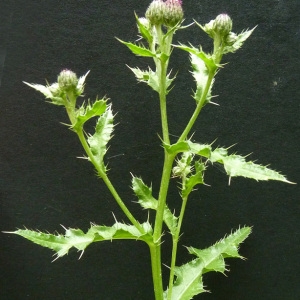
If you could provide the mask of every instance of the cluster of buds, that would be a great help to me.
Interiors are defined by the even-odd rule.
[[[222,14],[218,15],[215,19],[210,21],[210,22],[203,26],[202,28],[208,35],[214,39],[217,38],[224,40],[230,35],[232,28],[232,21],[230,17],[226,14]]]
[[[181,22],[183,18],[182,0],[165,0],[167,1],[159,0],[154,0],[150,5],[147,10],[145,15],[151,24],[152,25],[164,25],[168,27],[172,27]]]

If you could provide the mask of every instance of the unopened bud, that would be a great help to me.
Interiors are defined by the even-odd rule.
[[[163,24],[164,18],[164,14],[166,3],[161,0],[154,0],[149,6],[147,10],[145,15],[146,17],[152,25],[159,25]]]
[[[225,42],[227,46],[232,46],[236,41],[238,37],[237,34],[233,33],[235,32],[230,32],[226,38]]]
[[[147,18],[141,17],[140,19],[139,17],[139,21],[145,28],[149,29],[150,27],[149,20]]]
[[[171,27],[175,26],[177,24],[182,21],[183,17],[182,1],[180,0],[168,0],[165,2],[166,6],[164,14],[164,25]]]
[[[67,92],[71,90],[76,90],[78,82],[78,79],[75,73],[69,70],[66,69],[62,71],[61,72],[58,77],[58,79],[57,81],[60,89],[65,91]]]
[[[224,37],[230,33],[232,29],[232,21],[230,17],[226,14],[221,14],[217,16],[213,23],[213,31],[217,34]]]

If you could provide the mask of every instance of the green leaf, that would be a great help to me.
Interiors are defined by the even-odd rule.
[[[147,28],[144,24],[143,25],[140,21],[139,17],[135,14],[136,19],[137,23],[138,29],[143,38],[145,38],[148,42],[150,44],[152,43],[153,37],[151,33],[151,32],[150,28]]]
[[[199,155],[206,158],[210,158],[211,157],[211,153],[212,149],[211,145],[207,144],[194,143],[190,141],[187,141],[188,144],[191,152],[197,155]]]
[[[141,234],[139,230],[134,226],[116,222],[112,227],[105,226],[91,225],[91,227],[86,234],[81,229],[74,229],[70,228],[66,230],[65,234],[50,234],[26,229],[24,230],[19,229],[19,230],[12,232],[6,232],[21,236],[39,245],[55,251],[57,257],[56,259],[68,254],[69,250],[73,247],[80,251],[84,251],[91,243],[96,242],[117,239],[128,239],[141,240],[147,242],[151,241],[152,235],[152,230],[151,226],[148,222],[141,224],[145,233]]]
[[[193,299],[194,296],[206,291],[204,288],[202,280],[202,276],[203,265],[200,259],[195,259],[190,262],[179,267],[175,267],[175,274],[177,278],[172,289],[171,300],[188,300]],[[168,299],[168,289],[164,294],[164,300]]]
[[[107,107],[106,100],[103,99],[99,100],[97,99],[92,105],[89,103],[85,105],[84,103],[77,111],[76,109],[76,121],[72,128],[76,131],[80,128],[82,128],[85,122],[86,122],[90,119],[96,116],[100,116],[105,112]]]
[[[227,149],[221,147],[214,150],[211,149],[211,145],[202,144],[194,143],[188,140],[188,144],[192,153],[199,155],[206,158],[213,163],[217,162],[223,164],[226,172],[230,177],[235,177],[240,176],[257,180],[275,180],[284,182],[289,183],[294,183],[287,180],[285,176],[284,176],[278,172],[271,169],[265,166],[257,164],[251,161],[246,161],[244,157],[239,155],[233,154],[229,155]]]
[[[173,176],[175,177],[179,176],[180,178],[184,178],[188,176],[192,171],[193,167],[192,166],[192,162],[194,155],[194,154],[188,151],[182,153],[181,158],[176,160],[176,166],[173,167]]]
[[[202,97],[202,95],[205,89],[207,83],[209,72],[206,65],[203,60],[196,55],[191,53],[192,54],[190,54],[192,67],[193,69],[192,73],[194,78],[196,82],[196,90],[194,94],[194,98],[196,101],[198,103]],[[211,96],[211,90],[213,85],[213,81],[212,83],[209,90],[207,94],[207,97],[205,101],[205,104],[209,102],[210,102]]]
[[[147,82],[150,87],[155,91],[159,93],[160,91],[160,81],[158,76],[156,72],[152,71],[149,67],[149,77]]]
[[[166,53],[160,53],[155,56],[162,61],[164,63],[166,63],[168,60],[170,56],[171,55],[167,55]]]
[[[46,85],[46,86],[38,84],[31,84],[26,82],[22,82],[24,83],[30,87],[40,92],[44,95],[46,99],[51,99],[52,101],[51,103],[59,106],[61,105],[65,105],[66,103],[65,95],[61,92],[57,82],[51,85]]]
[[[147,83],[153,90],[159,93],[160,92],[159,83],[160,85],[159,79],[155,71],[154,73],[149,66],[149,71],[143,71],[138,68],[130,68],[129,66],[130,69],[135,75],[138,81]],[[168,81],[167,82],[168,84]]]
[[[132,52],[134,54],[138,56],[151,57],[156,57],[156,54],[151,51],[143,46],[139,46],[128,42],[125,42],[117,38],[118,42],[119,41],[128,47]]]
[[[178,142],[174,144],[170,145],[166,144],[163,144],[163,146],[169,154],[177,154],[182,152],[186,152],[190,150],[190,147],[188,142],[184,141],[180,142]]]
[[[150,68],[149,67],[149,71],[145,71],[141,70],[138,68],[132,68],[128,66],[131,71],[133,72],[136,77],[138,81],[143,82],[148,82],[150,74],[148,73],[152,72]]]
[[[182,180],[182,185],[181,192],[182,198],[186,199],[193,190],[196,185],[200,184],[204,184],[204,178],[205,164],[200,161],[193,161],[194,155],[191,151],[181,153],[181,158],[176,161],[176,166],[173,167],[173,173],[174,177],[179,176]]]
[[[265,166],[257,164],[251,161],[246,161],[245,157],[238,155],[234,154],[228,155],[227,149],[223,148],[217,148],[216,150],[212,151],[210,159],[211,163],[218,162],[222,163],[227,174],[231,177],[235,177],[240,176],[257,180],[275,180],[284,182],[289,183],[293,182],[288,181],[285,176],[276,171],[272,170]]]
[[[148,71],[144,71],[139,69],[140,68],[133,68],[129,67],[129,68],[135,75],[138,81],[141,82],[147,83],[153,90],[159,93],[160,91],[160,83],[158,75],[157,76],[156,72],[152,71],[150,67]],[[166,93],[170,92],[168,90],[168,89],[171,84],[175,78],[176,77],[171,78],[169,77],[169,73],[166,78],[166,83],[165,87],[166,89]]]
[[[243,242],[251,233],[251,227],[244,227],[240,228],[226,237],[217,242],[212,246],[203,250],[197,249],[193,247],[188,247],[189,253],[198,256],[204,264],[205,273],[211,271],[217,271],[223,273],[226,271],[225,265],[224,258],[239,258],[244,259],[238,252],[239,244]]]
[[[142,180],[142,179],[136,177],[132,177],[132,188],[135,194],[138,198],[138,203],[145,209],[150,209],[157,210],[158,205],[158,201],[152,196],[152,188],[147,186]],[[173,235],[177,226],[177,222],[178,218],[173,214],[171,212],[167,206],[165,204],[163,219],[168,228]]]
[[[231,45],[226,45],[223,50],[223,54],[229,53],[233,53],[236,51],[240,48],[241,48],[244,43],[250,36],[253,32],[257,26],[254,27],[254,28],[250,30],[246,30],[242,32],[238,35],[233,34],[235,33],[231,33],[232,35],[232,40],[233,40]]]
[[[111,105],[108,105],[105,112],[99,118],[96,125],[95,132],[93,136],[89,136],[87,140],[89,144],[91,150],[94,157],[97,162],[101,167],[103,172],[106,172],[106,168],[103,161],[104,156],[106,153],[107,149],[107,145],[112,136],[113,128],[114,127],[113,122],[113,114],[111,109]]]
[[[215,62],[213,57],[209,54],[204,53],[200,47],[200,50],[199,50],[191,45],[191,47],[182,44],[180,45],[176,45],[175,47],[190,53],[201,59],[205,64],[208,70],[213,72],[217,70],[218,66]]]
[[[251,227],[243,227],[206,249],[201,250],[191,247],[188,248],[189,253],[196,255],[198,257],[190,262],[176,268],[175,271],[176,279],[172,291],[171,300],[187,300],[191,299],[198,294],[205,292],[203,287],[202,276],[205,273],[213,271],[224,273],[226,271],[224,258],[231,257],[243,258],[238,252],[239,244],[247,238],[251,232]],[[167,298],[168,289],[165,293],[165,300]]]
[[[182,196],[183,198],[187,198],[189,194],[193,191],[194,187],[199,184],[204,184],[204,177],[205,165],[202,163],[198,161],[195,161],[194,170],[195,168],[194,174],[188,177],[183,180]]]

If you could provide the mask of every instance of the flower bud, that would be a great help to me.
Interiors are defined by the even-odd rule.
[[[65,69],[66,70],[61,71],[61,73],[59,74],[57,82],[60,89],[67,92],[71,90],[76,91],[78,80],[77,75],[73,72],[69,70]]]
[[[177,24],[182,21],[183,17],[182,1],[180,0],[168,0],[165,2],[166,6],[164,13],[164,25],[171,27],[175,26]]]
[[[154,0],[149,6],[147,10],[145,15],[151,24],[152,25],[159,25],[163,24],[164,16],[164,12],[166,4],[161,0]]]
[[[225,42],[227,46],[231,46],[236,42],[238,37],[237,34],[233,33],[235,32],[230,32],[226,38]]]
[[[61,95],[61,90],[58,83],[54,83],[49,86],[48,87],[48,88],[50,92],[53,97],[60,97]]]
[[[149,20],[146,18],[141,17],[141,18],[138,19],[141,24],[146,28],[149,29],[150,27]]]
[[[226,14],[221,14],[217,16],[213,23],[213,31],[217,34],[224,37],[228,35],[231,32],[232,28],[232,21],[230,17]]]

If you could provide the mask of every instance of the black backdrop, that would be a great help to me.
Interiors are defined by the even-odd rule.
[[[70,1],[5,1],[1,0],[0,46],[2,79],[0,90],[1,109],[0,180],[0,230],[11,230],[22,227],[63,232],[59,224],[87,230],[90,221],[100,224],[111,225],[114,221],[111,211],[119,221],[125,219],[110,195],[95,175],[91,165],[75,157],[83,154],[74,134],[58,122],[67,122],[64,112],[61,108],[45,103],[41,95],[24,85],[22,81],[43,83],[45,77],[52,83],[62,68],[70,68],[80,75],[91,70],[87,80],[86,95],[92,99],[106,95],[111,97],[118,124],[109,154],[110,177],[133,212],[142,221],[147,218],[147,212],[141,212],[130,189],[130,172],[142,177],[157,192],[160,174],[162,153],[157,135],[160,131],[157,97],[147,86],[137,84],[133,75],[125,65],[145,67],[149,61],[132,56],[114,37],[132,41],[137,38],[133,10],[141,17],[150,1]],[[183,3],[187,23],[194,19],[203,24],[224,11],[233,18],[235,32],[258,25],[253,35],[237,53],[225,56],[225,61],[230,63],[218,75],[214,90],[219,107],[208,105],[196,125],[194,139],[201,142],[211,142],[218,137],[217,144],[228,146],[238,142],[234,150],[241,154],[253,153],[252,158],[283,172],[290,180],[299,182],[299,53],[300,31],[299,17],[300,5],[299,0],[232,1],[190,0]],[[272,182],[258,182],[236,178],[228,187],[227,177],[216,169],[207,173],[206,182],[213,186],[202,188],[192,195],[183,226],[182,244],[201,248],[209,246],[232,229],[245,224],[254,226],[252,236],[242,245],[241,252],[248,260],[231,260],[228,277],[218,274],[206,274],[205,284],[213,293],[202,294],[198,299],[262,299],[267,300],[300,299],[299,269],[300,235],[299,231],[300,219],[299,189],[297,185]],[[1,299],[106,299],[153,299],[148,248],[143,243],[127,241],[91,245],[79,261],[75,251],[53,263],[49,249],[39,247],[17,236],[0,234]],[[169,106],[171,133],[177,136],[192,112],[194,101],[190,96],[193,85],[186,54],[175,50],[171,67],[179,72],[175,87],[169,98]],[[207,50],[211,41],[195,26],[186,31],[176,33],[175,40],[201,45]],[[178,208],[177,190],[171,188],[172,207]],[[179,264],[190,258],[182,246],[179,252]],[[168,263],[168,257],[164,251],[164,262]]]

